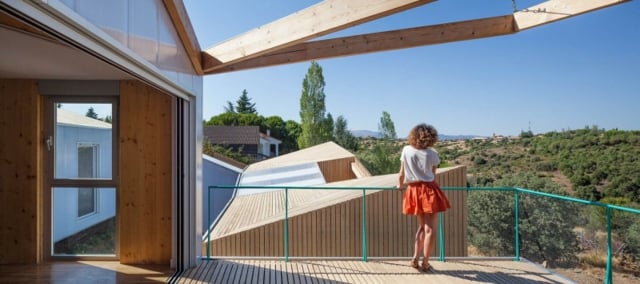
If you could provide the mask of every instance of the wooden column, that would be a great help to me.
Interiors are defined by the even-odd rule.
[[[41,242],[39,238],[39,216],[40,190],[42,179],[41,171],[40,138],[40,98],[38,93],[36,80],[0,80],[0,227],[0,264],[23,263],[35,263],[41,260],[40,250]]]
[[[118,210],[120,257],[121,263],[130,264],[152,263],[157,264],[169,264],[171,257],[172,232],[171,228],[172,164],[172,98],[157,90],[137,81],[122,81],[120,89],[120,148],[119,161],[120,169]]]

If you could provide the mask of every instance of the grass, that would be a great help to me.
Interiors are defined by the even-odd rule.
[[[115,254],[115,216],[66,238],[59,241],[54,244],[54,254],[69,255],[98,254]]]

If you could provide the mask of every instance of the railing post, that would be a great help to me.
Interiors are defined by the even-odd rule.
[[[367,223],[366,214],[366,189],[363,189],[362,208],[362,248],[363,252],[362,259],[363,262],[367,262],[367,230],[366,221]]]
[[[442,212],[438,212],[439,230],[438,228],[439,236],[439,259],[442,263],[443,262],[445,261],[444,244],[444,234],[443,229],[444,231],[443,222],[443,216]]]
[[[289,258],[289,254],[288,249],[289,245],[288,234],[288,188],[285,187],[285,203],[284,201],[285,209],[284,232],[284,258],[285,262],[288,262]]]
[[[515,217],[515,247],[514,245],[515,251],[515,256],[514,261],[520,261],[520,251],[519,244],[520,240],[519,235],[519,191],[516,187],[516,189],[514,189]]]
[[[207,205],[208,209],[207,222],[207,260],[210,260],[211,255],[210,250],[210,244],[211,224],[210,220],[211,212],[211,206],[210,202],[211,198],[211,187],[207,187]]]
[[[608,206],[606,206],[606,210],[607,230],[607,256],[606,271],[605,284],[609,284],[613,283],[612,278],[612,245],[611,232],[612,228],[611,219],[611,208]]]

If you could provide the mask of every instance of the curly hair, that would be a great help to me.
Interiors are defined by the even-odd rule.
[[[412,128],[409,134],[408,139],[408,143],[412,146],[417,149],[425,149],[433,146],[438,140],[438,133],[436,129],[432,125],[421,123]]]

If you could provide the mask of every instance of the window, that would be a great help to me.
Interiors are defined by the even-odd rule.
[[[78,178],[93,178],[97,177],[98,168],[98,145],[94,144],[83,144],[79,144],[77,153],[78,157]],[[95,188],[88,188],[78,188],[77,196],[78,196],[77,204],[78,204],[77,216],[81,217],[96,213],[97,209],[97,197]]]

